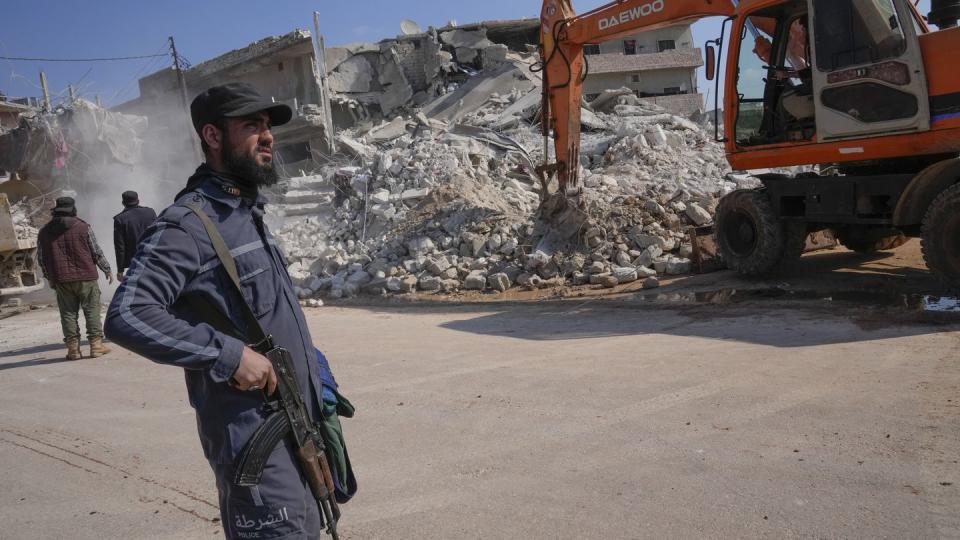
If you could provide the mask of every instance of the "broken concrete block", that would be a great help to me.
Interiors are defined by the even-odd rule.
[[[653,244],[644,249],[640,256],[633,261],[633,266],[644,266],[648,267],[653,265],[654,261],[663,254],[663,250],[659,245]]]
[[[617,279],[613,274],[609,273],[594,275],[590,277],[590,283],[594,285],[600,285],[605,288],[611,288],[616,287],[619,283]]]
[[[396,109],[405,106],[413,96],[413,90],[406,76],[403,71],[399,57],[394,49],[382,50],[379,68],[379,76],[378,80],[384,91],[379,96],[379,103],[383,114],[388,115]]]
[[[432,240],[428,237],[422,236],[420,237],[416,237],[408,241],[406,245],[408,251],[413,257],[425,256],[436,250],[436,246]]]
[[[400,137],[407,133],[408,120],[401,116],[397,116],[393,120],[375,128],[368,133],[364,138],[369,142],[382,142],[391,141]]]
[[[519,244],[518,240],[515,238],[509,238],[499,247],[498,252],[505,255],[510,255],[514,254]]]
[[[594,261],[588,266],[586,271],[588,274],[595,275],[604,273],[606,269],[606,265],[599,261]]]
[[[441,278],[434,276],[425,276],[420,278],[418,283],[420,290],[427,291],[435,291],[440,289],[443,285],[443,281]]]
[[[644,206],[646,211],[655,216],[660,216],[664,214],[665,210],[657,201],[651,200],[647,200]]]
[[[428,256],[423,264],[423,268],[433,274],[438,276],[451,267],[449,260],[445,257],[441,255]]]
[[[328,83],[331,90],[335,92],[344,93],[363,93],[371,91],[371,84],[375,75],[375,71],[366,58],[361,55],[354,55],[341,63],[328,75]]]
[[[506,292],[511,286],[511,281],[509,277],[506,273],[501,272],[493,274],[488,277],[488,283],[491,288],[500,292]]]
[[[608,272],[603,273],[595,274],[590,275],[589,282],[592,285],[597,285],[601,284],[606,277],[612,276],[612,273]]]
[[[654,269],[649,268],[645,266],[638,266],[636,269],[639,278],[654,277],[658,274]]]
[[[665,267],[665,273],[668,275],[678,275],[689,274],[691,270],[691,261],[687,259],[673,259],[668,261]]]
[[[636,269],[629,267],[614,267],[612,270],[613,277],[615,277],[618,283],[628,283],[637,281],[638,277],[638,272]]]
[[[643,289],[650,289],[659,288],[660,284],[659,280],[655,277],[649,277],[644,280],[643,285]]]
[[[502,44],[495,44],[481,50],[481,63],[484,68],[494,66],[501,63],[506,62],[509,50],[507,46]]]
[[[472,290],[482,290],[486,288],[487,280],[487,275],[480,271],[473,271],[465,278],[463,285],[465,289]]]
[[[457,61],[462,64],[469,64],[474,62],[478,56],[478,52],[477,49],[466,47],[457,47],[455,50],[455,57]]]
[[[616,261],[615,261],[619,266],[623,267],[632,266],[632,259],[627,251],[618,251],[615,257]]]
[[[459,29],[455,29],[450,31],[442,32],[439,37],[442,42],[455,48],[461,48],[482,49],[493,46],[495,44],[486,38],[486,29],[470,31]]]
[[[418,282],[416,276],[409,275],[401,278],[400,282],[401,292],[408,293],[413,291],[416,289]]]
[[[381,189],[371,192],[369,196],[370,201],[374,204],[386,204],[390,202],[390,192],[385,189]]]
[[[651,246],[655,245],[663,249],[667,241],[661,237],[643,232],[642,228],[638,226],[630,231],[629,236],[640,249],[646,249]]]
[[[525,268],[529,271],[535,271],[549,263],[551,259],[550,256],[542,251],[538,250],[528,256]]]
[[[402,192],[400,197],[403,202],[410,202],[425,198],[430,194],[430,188],[422,188],[420,189],[407,189]]]
[[[403,289],[403,287],[401,279],[396,277],[391,277],[386,279],[385,286],[386,289],[391,292],[401,292]]]
[[[709,212],[704,209],[696,203],[688,203],[686,210],[686,214],[696,226],[702,226],[712,222],[712,217]]]

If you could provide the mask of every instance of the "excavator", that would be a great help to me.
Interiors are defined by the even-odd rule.
[[[705,49],[707,79],[723,86],[722,121],[716,112],[717,137],[733,170],[807,170],[797,174],[758,173],[762,188],[734,191],[720,200],[714,220],[714,236],[720,256],[728,267],[746,276],[773,274],[801,256],[809,234],[826,230],[849,249],[867,253],[895,248],[911,237],[921,237],[924,257],[929,268],[949,289],[960,290],[960,72],[956,67],[960,53],[960,1],[933,1],[927,18],[909,0],[617,0],[577,16],[569,0],[544,0],[540,19],[544,137],[554,136],[555,159],[539,169],[564,200],[574,205],[583,192],[578,174],[582,83],[587,69],[583,46],[630,36],[640,31],[692,22],[705,17],[724,17],[720,38],[707,42]],[[727,51],[723,82],[717,64],[725,46]]]

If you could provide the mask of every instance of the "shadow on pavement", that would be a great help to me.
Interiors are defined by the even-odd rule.
[[[53,351],[66,350],[66,345],[60,341],[59,343],[42,345],[7,351],[0,351],[0,358],[4,358],[29,355],[49,352]]]
[[[781,348],[792,348],[871,341],[960,330],[960,323],[940,324],[899,323],[886,316],[883,324],[874,324],[868,319],[865,324],[832,314],[821,314],[822,324],[810,324],[811,316],[815,317],[818,310],[807,313],[789,312],[766,308],[701,306],[696,308],[652,309],[615,307],[592,301],[577,306],[521,308],[500,311],[443,323],[442,327],[456,331],[537,341],[571,340],[657,334],[741,342]]]
[[[81,361],[84,359],[78,360],[67,360],[62,357],[57,358],[39,358],[6,364],[0,364],[0,371],[24,367],[32,367],[50,364],[73,362]]]

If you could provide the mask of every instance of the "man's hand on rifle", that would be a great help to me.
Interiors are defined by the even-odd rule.
[[[273,395],[277,385],[277,378],[270,360],[250,348],[245,346],[242,353],[240,363],[232,379],[232,385],[242,391],[265,389],[266,396]]]

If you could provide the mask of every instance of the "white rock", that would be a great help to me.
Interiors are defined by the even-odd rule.
[[[702,226],[712,222],[712,217],[708,211],[704,209],[696,203],[691,203],[687,205],[686,214],[697,226]]]

